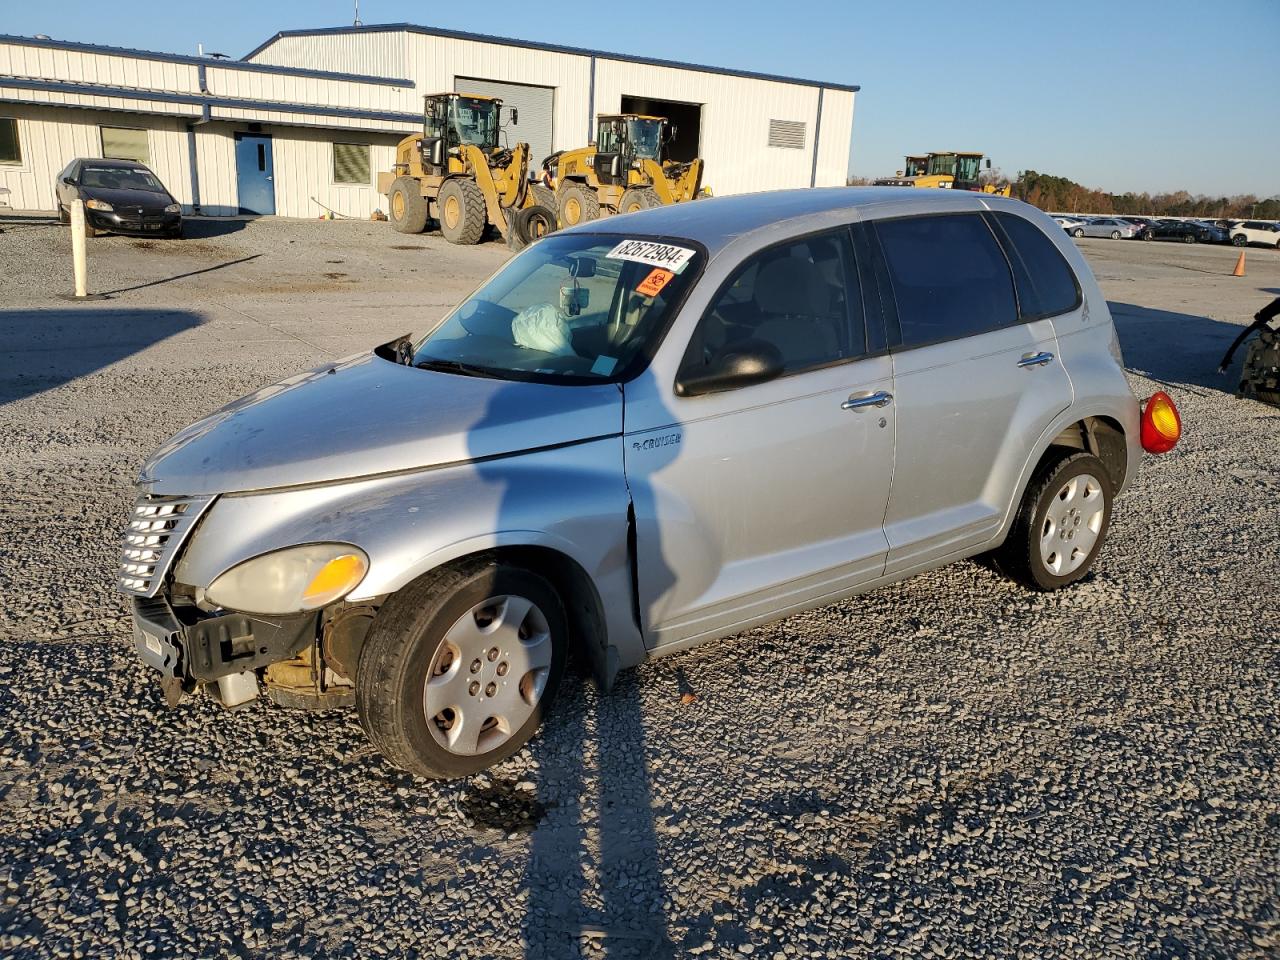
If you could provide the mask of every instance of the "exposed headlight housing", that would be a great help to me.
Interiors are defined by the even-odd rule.
[[[173,203],[166,206],[164,212],[169,213],[181,213],[181,205],[178,203]]]
[[[318,609],[342,599],[359,585],[369,568],[368,556],[356,546],[340,543],[317,543],[285,548],[244,561],[219,576],[205,592],[208,600],[218,606],[244,613],[267,615],[290,615]]]
[[[112,205],[108,202],[96,199],[88,199],[85,203],[86,208],[104,212],[109,212],[113,211]]]

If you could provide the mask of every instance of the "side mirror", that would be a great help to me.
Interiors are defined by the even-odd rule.
[[[72,177],[68,176],[62,178],[62,183],[70,186],[74,186],[76,184],[76,180]]]
[[[985,165],[986,169],[990,170],[992,166],[991,159],[986,157],[985,161]]]
[[[668,125],[666,139],[669,142],[675,139],[678,134],[678,127],[675,125]]]
[[[510,110],[510,121],[511,125],[518,125],[518,109],[513,106]]]
[[[747,340],[727,347],[704,368],[686,369],[677,376],[676,394],[687,397],[725,391],[766,382],[782,374],[784,367],[782,356],[774,345],[758,340]]]

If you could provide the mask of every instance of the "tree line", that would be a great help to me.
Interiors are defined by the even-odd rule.
[[[1011,179],[994,170],[984,172],[983,181],[999,186],[1012,185],[1012,195],[1048,212],[1189,217],[1209,219],[1251,219],[1280,220],[1280,197],[1260,198],[1250,194],[1222,197],[1195,195],[1183,190],[1166,193],[1130,192],[1116,194],[1086,187],[1067,178],[1028,170]],[[866,185],[873,182],[870,178],[851,177],[849,185]]]

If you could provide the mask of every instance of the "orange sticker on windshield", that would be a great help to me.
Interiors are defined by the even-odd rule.
[[[660,267],[653,269],[643,281],[636,287],[636,292],[648,297],[656,296],[675,276],[671,271]]]

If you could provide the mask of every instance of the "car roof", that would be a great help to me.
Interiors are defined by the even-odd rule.
[[[137,161],[131,160],[85,157],[87,158],[79,158],[81,163],[101,167],[110,167],[140,169],[148,169],[145,164]]]
[[[971,191],[896,187],[834,187],[785,190],[724,196],[668,205],[608,219],[582,223],[558,232],[604,233],[659,237],[682,237],[702,243],[713,256],[739,237],[819,215],[846,211],[853,215],[875,211],[876,216],[898,216],[948,210],[979,211],[985,206],[995,209],[1033,210],[1023,202]]]

